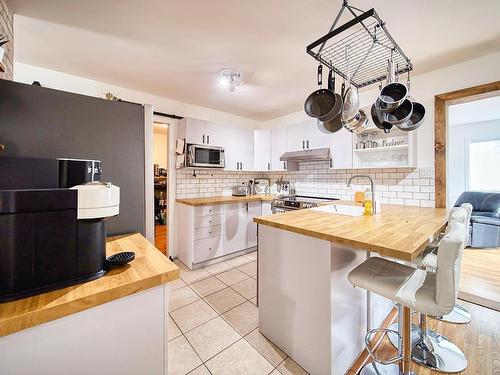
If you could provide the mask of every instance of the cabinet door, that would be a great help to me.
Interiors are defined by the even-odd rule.
[[[287,151],[287,134],[288,130],[285,126],[281,128],[276,128],[271,130],[271,169],[274,171],[281,171],[286,170],[284,161],[280,161],[280,157]]]
[[[245,128],[237,128],[236,142],[238,150],[238,158],[240,162],[240,170],[251,171],[254,169],[254,148],[253,129]]]
[[[223,231],[224,235],[224,254],[228,254],[248,248],[247,247],[247,212],[245,203],[236,203],[232,204],[224,204],[224,227]]]
[[[248,202],[247,205],[247,248],[253,247],[257,246],[257,224],[253,222],[253,217],[261,216],[262,212],[262,206],[261,202]]]
[[[325,148],[330,147],[330,135],[320,131],[317,125],[317,121],[314,119],[306,122],[306,134],[307,132],[306,141],[306,148],[310,149]]]
[[[307,136],[306,129],[306,122],[302,122],[297,124],[289,126],[287,136],[287,151],[296,151],[306,149],[306,140]]]
[[[271,131],[266,129],[267,130],[254,130],[254,170],[259,171],[266,171],[270,170],[271,154]]]
[[[186,142],[189,143],[201,144],[206,143],[206,121],[192,118],[186,118]]]
[[[225,147],[225,133],[228,127],[228,126],[223,124],[206,121],[206,143],[214,146]]]
[[[331,167],[335,169],[345,169],[352,168],[353,164],[353,156],[352,133],[343,128],[342,129],[330,135],[330,149],[332,160]]]
[[[225,151],[225,170],[234,171],[238,170],[238,164],[240,160],[238,146],[239,148],[238,133],[235,127],[230,126],[226,126],[224,134],[224,139],[223,143]]]

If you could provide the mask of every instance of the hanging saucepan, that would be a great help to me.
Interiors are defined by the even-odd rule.
[[[418,128],[422,125],[425,114],[425,107],[420,103],[416,102],[412,102],[413,106],[413,111],[411,116],[409,120],[400,124],[395,124],[399,129],[405,131],[410,131],[414,130]]]
[[[378,107],[380,100],[377,98],[376,102],[371,106],[371,114],[372,120],[377,128],[382,129],[385,133],[389,133],[391,128],[394,126],[382,120],[381,115],[381,113]]]
[[[311,117],[315,118],[319,118],[327,114],[332,108],[335,104],[335,96],[332,90],[320,88],[309,95],[304,104],[304,109],[307,114]],[[322,84],[322,67],[321,63],[318,67],[318,84],[321,88]]]
[[[408,95],[408,88],[403,84],[395,81],[394,64],[391,58],[388,63],[388,83],[381,89],[379,97],[381,103],[380,108],[384,110],[389,110],[394,109],[398,107],[403,104]]]
[[[409,120],[411,117],[413,110],[413,103],[409,99],[405,99],[402,104],[397,107],[393,112],[387,113],[381,112],[379,119],[392,125],[399,125]]]
[[[336,132],[342,128],[342,122],[340,114],[342,107],[342,98],[340,94],[335,93],[335,104],[327,115],[317,120],[317,124],[319,129],[323,132],[329,134]],[[335,92],[335,78],[334,74],[332,70],[330,70],[329,75],[329,89]]]

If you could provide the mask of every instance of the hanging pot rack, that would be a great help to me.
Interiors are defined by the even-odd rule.
[[[348,81],[347,62],[345,56],[346,46],[349,50],[350,76],[350,83],[358,89],[387,79],[387,60],[392,59],[394,63],[396,76],[409,72],[413,69],[412,63],[392,37],[386,28],[384,23],[373,8],[365,12],[348,4],[348,0],[345,0],[328,33],[306,47],[306,52],[322,64],[328,67]],[[347,10],[354,18],[342,25],[337,27],[340,17]]]

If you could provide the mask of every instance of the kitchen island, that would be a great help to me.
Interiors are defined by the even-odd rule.
[[[402,261],[413,261],[446,225],[448,213],[446,209],[425,208],[394,205],[382,205],[381,213],[374,216],[359,215],[360,210],[350,202],[337,201],[332,205],[256,218],[254,220],[258,225],[258,295],[260,332],[284,351],[311,374],[344,374],[364,347],[364,337],[367,329],[378,327],[394,307],[392,302],[376,295],[368,296],[366,291],[353,288],[347,279],[348,273],[370,256],[382,256]]]
[[[135,251],[136,257],[132,262],[124,267],[111,270],[99,279],[12,302],[0,303],[0,374],[102,374],[106,373],[127,374],[166,374],[168,333],[168,287],[166,283],[179,278],[179,269],[140,234],[133,234],[112,239],[107,242],[106,250],[107,256],[123,251]]]

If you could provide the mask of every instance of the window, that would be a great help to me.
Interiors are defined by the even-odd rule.
[[[500,191],[500,139],[494,140],[474,142],[469,143],[469,185],[468,189],[474,191]]]

